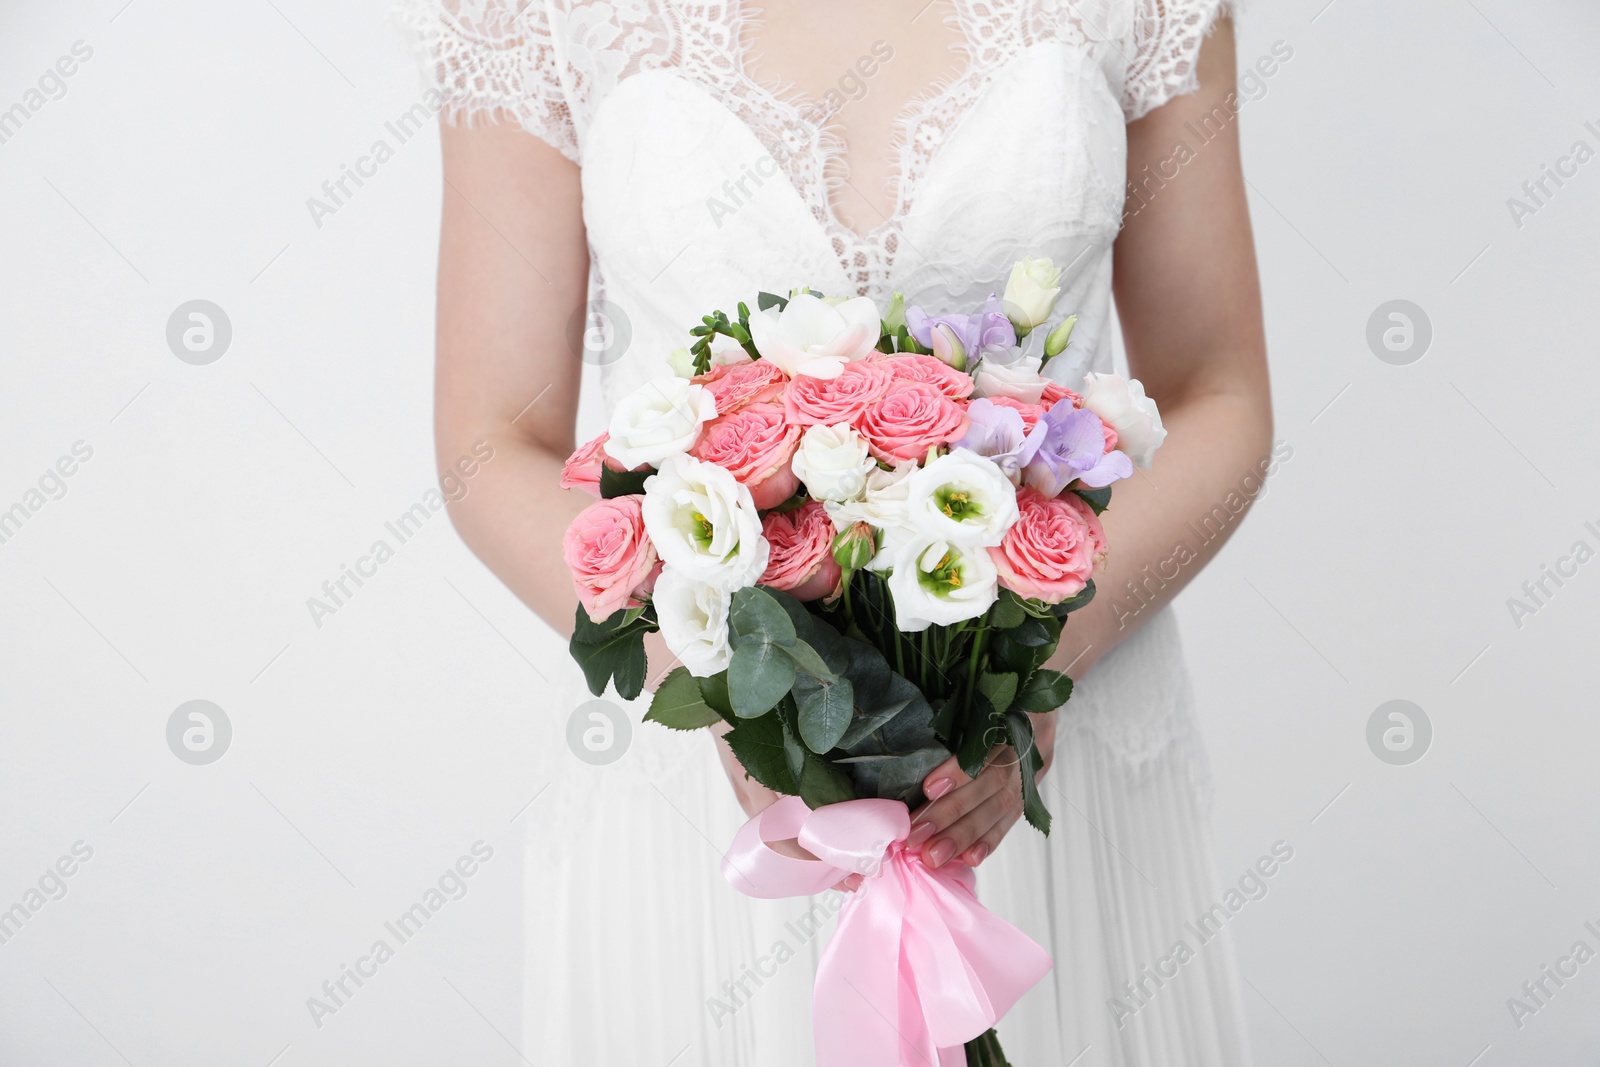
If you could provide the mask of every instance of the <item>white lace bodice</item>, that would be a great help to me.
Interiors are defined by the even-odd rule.
[[[1053,377],[1076,383],[1085,369],[1110,370],[1111,248],[1120,226],[1126,178],[1126,123],[1193,86],[1199,45],[1224,0],[953,0],[966,58],[960,74],[909,102],[898,121],[895,209],[879,226],[859,235],[836,218],[829,189],[845,173],[841,141],[829,127],[830,114],[749,77],[745,64],[746,27],[738,0],[403,0],[400,15],[452,120],[508,116],[579,164],[595,301],[603,298],[620,342],[601,358],[607,403],[667,369],[665,358],[703,314],[804,284],[827,294],[863,294],[884,302],[894,289],[931,311],[974,312],[1022,255],[1046,255],[1065,268],[1058,310],[1080,315],[1070,349],[1048,365]],[[1109,656],[1091,677],[1123,676],[1124,684],[1081,687],[1070,720],[1101,734],[1138,763],[1182,732],[1173,717],[1186,683],[1175,627],[1165,615]]]

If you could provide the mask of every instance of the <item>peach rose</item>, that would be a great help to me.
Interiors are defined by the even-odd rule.
[[[830,595],[839,587],[842,571],[830,552],[835,530],[822,504],[815,500],[807,500],[801,507],[791,512],[770,512],[763,521],[763,533],[770,547],[769,563],[758,583],[789,593],[801,601],[811,601]]]
[[[599,623],[621,609],[639,606],[648,595],[662,567],[645,529],[641,508],[642,496],[630,495],[595,501],[576,517],[563,537],[563,557],[571,572],[579,600],[591,619]]]
[[[962,405],[948,397],[935,384],[896,378],[878,402],[870,406],[859,419],[855,427],[867,441],[871,452],[878,459],[891,464],[907,460],[921,460],[930,446],[939,445],[962,438],[971,423]]]
[[[713,366],[707,373],[693,378],[692,382],[703,386],[713,397],[719,415],[728,415],[752,404],[778,400],[782,395],[788,378],[778,366],[765,360],[745,360]]]
[[[882,356],[878,361],[897,378],[925,382],[937,386],[945,395],[954,400],[966,399],[972,395],[975,385],[972,375],[955,368],[932,356],[916,353]]]
[[[1047,409],[1060,400],[1069,399],[1075,407],[1082,407],[1082,396],[1051,380],[1046,379],[1041,398],[1041,404]]]
[[[1018,411],[1021,416],[1025,433],[1033,430],[1046,409],[1045,405],[1030,404],[1008,396],[997,396],[988,398],[991,404],[997,407],[1006,407]]]
[[[598,499],[600,493],[599,484],[601,467],[606,457],[604,449],[609,434],[602,432],[598,437],[583,445],[573,452],[564,465],[559,482],[561,489],[579,489]]]
[[[987,550],[998,571],[1000,584],[1021,596],[1056,604],[1079,594],[1105,559],[1106,543],[1101,523],[1090,507],[1072,492],[1051,499],[1026,486],[1017,492],[1018,519],[1006,533],[1000,545]]]
[[[690,452],[693,457],[727,469],[739,483],[749,489],[758,510],[773,507],[794,495],[799,483],[791,468],[791,461],[801,438],[802,428],[786,421],[783,407],[775,403],[756,403],[708,422]]]
[[[866,409],[882,396],[894,378],[883,363],[859,361],[845,364],[836,377],[825,379],[807,375],[798,376],[790,382],[784,397],[784,405],[790,421],[800,426],[854,424]]]

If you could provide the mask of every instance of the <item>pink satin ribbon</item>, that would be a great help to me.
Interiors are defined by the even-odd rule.
[[[819,893],[853,872],[865,877],[840,910],[837,932],[821,957],[814,987],[814,1033],[817,1064],[832,1067],[965,1067],[964,1042],[984,1033],[1051,969],[1052,961],[1040,945],[978,904],[973,871],[965,866],[925,867],[918,853],[904,848],[911,821],[906,805],[892,800],[862,799],[811,809],[798,797],[785,796],[740,828],[721,865],[732,886],[755,898],[778,898]],[[792,858],[771,850],[767,843],[795,839],[815,860]]]

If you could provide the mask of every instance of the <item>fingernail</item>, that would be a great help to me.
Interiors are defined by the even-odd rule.
[[[988,844],[984,843],[979,843],[968,851],[966,862],[968,866],[975,867],[983,862],[989,853],[990,849]]]
[[[928,839],[938,829],[932,821],[920,823],[913,827],[907,839],[907,847],[915,849]]]
[[[945,838],[934,845],[928,855],[929,864],[936,868],[942,866],[952,858],[956,847],[954,842]]]
[[[954,787],[954,781],[949,778],[939,778],[928,785],[925,790],[926,796],[931,800],[936,800],[948,793]]]

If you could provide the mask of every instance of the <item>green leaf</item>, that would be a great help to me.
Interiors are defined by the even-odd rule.
[[[799,792],[806,804],[813,809],[829,804],[842,802],[856,799],[856,791],[849,772],[814,753],[808,751],[799,780]]]
[[[702,699],[726,720],[732,721],[734,718],[728,692],[727,676],[725,671],[709,677],[697,679]]]
[[[1015,704],[1017,710],[1036,713],[1052,712],[1066,704],[1072,693],[1073,680],[1062,672],[1046,669],[1038,669],[1030,676],[1017,697]]]
[[[622,496],[642,494],[644,490],[644,481],[656,472],[652,469],[637,471],[616,471],[603,462],[600,470],[599,487],[601,499],[610,499]]]
[[[918,750],[887,759],[879,769],[876,794],[879,798],[900,800],[913,805],[920,805],[923,798],[921,790],[923,781],[930,772],[950,758],[951,753],[943,745],[934,744]]]
[[[758,293],[758,308],[763,311],[776,306],[781,312],[787,305],[787,299],[775,294],[763,291]]]
[[[815,753],[824,754],[836,747],[851,724],[853,712],[853,689],[848,679],[839,679],[831,683],[820,680],[808,674],[800,674],[795,680],[793,689],[798,712],[798,732],[808,748]]]
[[[1096,591],[1095,583],[1090,579],[1082,591],[1075,596],[1052,606],[1052,610],[1057,618],[1062,618],[1069,613],[1087,606],[1094,598]]]
[[[794,661],[799,670],[821,682],[830,683],[840,680],[817,650],[803,640],[798,640],[784,649]]]
[[[999,629],[1010,629],[1021,625],[1028,616],[1021,599],[1010,589],[1001,589],[1000,594],[990,611],[990,622],[993,627]]]
[[[1018,676],[1013,673],[986,673],[981,674],[978,680],[978,688],[995,710],[1002,713],[1009,709],[1016,695],[1018,684]]]
[[[721,721],[721,715],[703,699],[699,682],[685,667],[680,666],[672,670],[655,693],[644,720],[657,722],[673,730],[695,730]]]
[[[985,697],[980,694],[974,697],[973,706],[959,750],[956,754],[963,770],[969,777],[976,777],[983,767],[991,749],[1005,740],[1005,731],[1001,717]]]
[[[746,641],[763,642],[788,647],[797,640],[795,625],[787,611],[767,590],[757,586],[752,586],[733,593],[729,616],[729,624],[732,634],[732,643],[736,650]]]
[[[772,714],[755,718],[741,720],[725,735],[725,739],[750,777],[769,788],[786,795],[796,795],[800,792],[797,778],[791,771],[784,753],[784,728],[779,715]]]
[[[796,676],[794,661],[777,645],[763,641],[748,639],[735,649],[727,672],[730,701],[734,714],[740,718],[747,719],[762,715],[777,705],[795,684]]]
[[[620,610],[601,623],[593,622],[581,604],[576,611],[574,633],[569,645],[569,651],[584,673],[589,690],[597,697],[605,692],[607,684],[614,679],[618,693],[625,699],[635,699],[642,690],[647,667],[644,634],[658,628],[647,615],[625,625],[621,625],[625,612]]]
[[[1031,722],[1025,714],[1014,712],[1006,716],[1007,731],[1012,745],[1021,756],[1022,763],[1021,772],[1024,814],[1029,824],[1048,837],[1051,824],[1051,816],[1043,802],[1038,783],[1038,774],[1043,765],[1043,759],[1035,741]]]
[[[1110,486],[1101,488],[1083,488],[1072,491],[1086,502],[1097,515],[1103,512],[1108,507],[1112,493]]]
[[[940,738],[947,739],[953,737],[957,727],[957,718],[961,703],[960,696],[954,693],[941,700],[930,723],[931,727]]]

